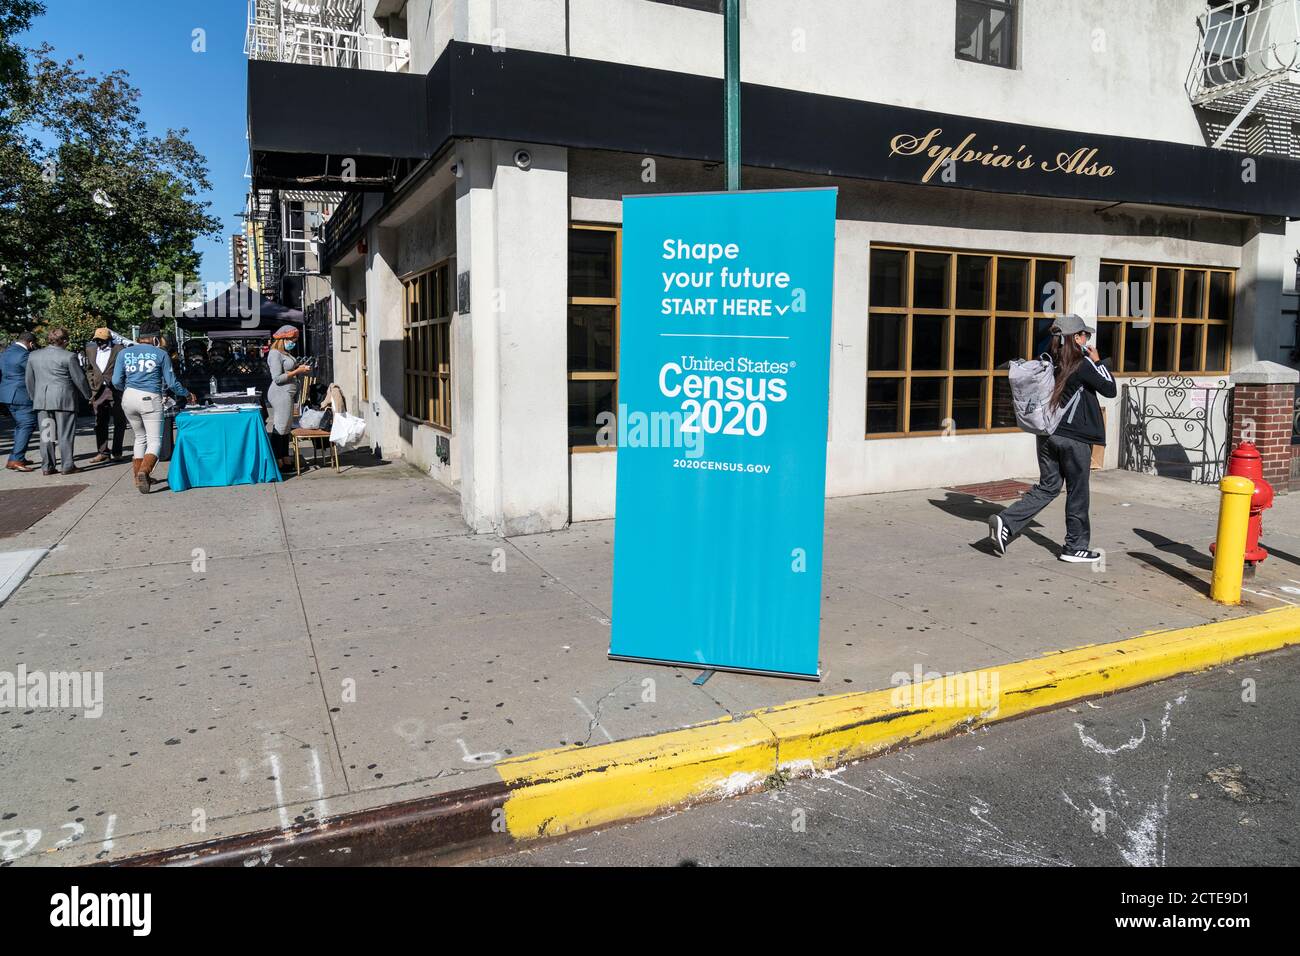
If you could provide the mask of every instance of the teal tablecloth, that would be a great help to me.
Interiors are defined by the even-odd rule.
[[[177,430],[174,453],[168,469],[168,483],[172,491],[182,491],[195,487],[216,487],[282,481],[268,438],[260,409],[241,409],[237,411],[215,413],[183,412],[176,417]]]

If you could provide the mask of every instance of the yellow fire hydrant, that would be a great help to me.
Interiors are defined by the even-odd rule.
[[[1254,484],[1250,479],[1229,475],[1220,481],[1221,500],[1215,546],[1211,588],[1211,598],[1217,602],[1230,605],[1240,604],[1244,568],[1247,531]]]

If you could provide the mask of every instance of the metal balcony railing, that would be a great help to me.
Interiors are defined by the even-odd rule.
[[[410,44],[407,40],[360,32],[359,3],[350,3],[345,0],[249,0],[245,53],[250,59],[354,69],[400,72],[406,69],[410,61]]]
[[[1231,0],[1210,8],[1197,19],[1201,41],[1188,73],[1185,87],[1193,104],[1199,106],[1234,95],[1260,91],[1300,70],[1300,0]]]
[[[364,199],[364,193],[354,192],[345,195],[336,207],[332,216],[323,224],[320,250],[322,264],[332,264],[340,255],[345,246],[354,242],[359,238]]]

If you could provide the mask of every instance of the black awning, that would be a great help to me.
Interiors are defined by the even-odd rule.
[[[381,188],[392,183],[394,161],[428,159],[432,154],[427,118],[427,77],[405,73],[328,67],[250,60],[248,64],[248,127],[255,187],[346,191]]]
[[[206,335],[219,332],[246,333],[250,338],[272,333],[285,324],[303,326],[304,313],[273,301],[244,285],[235,285],[222,294],[207,302],[202,306],[185,312],[177,320],[177,324],[188,332]]]
[[[451,42],[427,76],[249,62],[250,127],[255,185],[294,185],[319,189],[375,189],[357,180],[382,178],[385,160],[430,158],[453,139],[479,137],[718,162],[723,160],[721,79],[595,60]],[[1255,156],[1202,146],[1007,123],[744,83],[742,147],[744,165],[848,178],[1110,203],[1127,202],[1246,214],[1300,217],[1300,162],[1272,155]],[[343,176],[344,159],[352,159],[353,179]]]

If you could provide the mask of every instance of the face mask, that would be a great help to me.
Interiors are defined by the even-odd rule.
[[[287,351],[291,352],[296,349],[296,344],[293,340],[286,341],[285,347]]]
[[[99,350],[107,350],[111,348],[111,341],[99,341],[97,343]]]

